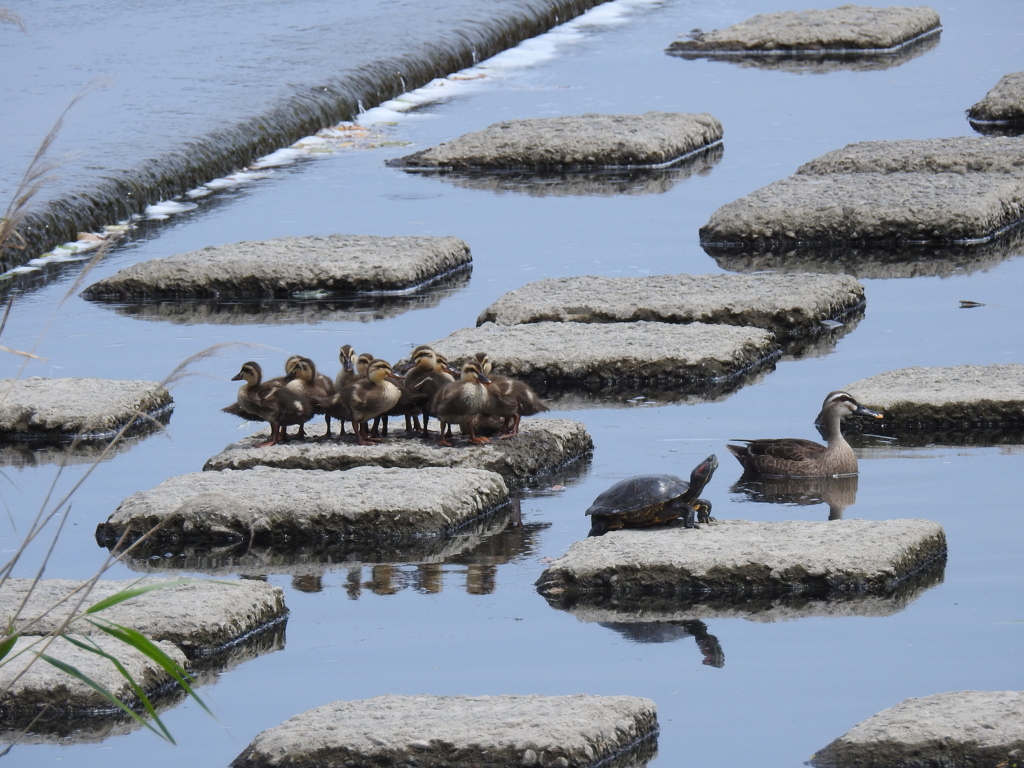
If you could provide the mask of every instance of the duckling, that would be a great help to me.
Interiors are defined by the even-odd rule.
[[[490,390],[492,402],[490,413],[503,419],[502,439],[518,436],[521,418],[550,410],[550,408],[528,384],[517,379],[491,373],[492,363],[487,353],[477,352],[474,358],[492,384]]]
[[[339,354],[339,360],[342,366],[334,381],[335,391],[339,391],[353,381],[358,375],[356,368],[356,355],[355,350],[350,344],[345,344],[340,347]]]
[[[286,427],[293,424],[303,424],[314,416],[312,401],[307,395],[289,389],[278,380],[263,382],[261,366],[252,360],[243,364],[238,374],[231,378],[235,381],[241,380],[245,382],[238,390],[236,406],[243,418],[266,421],[271,425],[271,435],[269,440],[259,444],[256,447],[273,445],[287,440]],[[229,407],[222,410],[230,412]]]
[[[402,380],[393,371],[389,363],[375,358],[367,367],[367,374],[365,378],[359,378],[331,397],[321,401],[321,405],[336,418],[344,417],[351,420],[358,444],[363,445],[372,445],[367,424],[369,420],[381,415],[393,408],[400,398],[400,389],[388,379]]]
[[[884,416],[861,405],[847,392],[835,391],[827,394],[818,418],[822,426],[827,445],[808,440],[794,438],[741,440],[745,445],[726,445],[746,471],[764,475],[784,477],[813,477],[851,475],[858,473],[857,456],[842,434],[840,424],[842,419],[850,415],[860,415],[880,419]]]
[[[286,363],[286,385],[289,389],[305,394],[313,401],[315,413],[325,415],[325,438],[331,437],[331,415],[327,414],[319,402],[333,395],[335,391],[334,382],[327,376],[317,371],[315,364],[310,358],[294,355]],[[301,424],[296,437],[305,438],[304,426]]]
[[[470,443],[479,444],[489,442],[488,438],[476,435],[474,422],[479,415],[485,412],[490,399],[487,389],[489,380],[476,362],[467,362],[463,366],[459,380],[449,383],[437,392],[431,404],[431,409],[441,423],[441,438],[438,445],[449,446],[450,431],[446,434],[446,428],[450,430],[450,423],[458,423],[464,433],[468,433]]]
[[[433,349],[425,345],[415,348],[411,364],[406,370],[405,379],[401,386],[402,396],[397,406],[389,413],[406,415],[406,432],[412,432],[411,426],[415,426],[415,431],[420,432],[419,417],[423,417],[422,433],[425,437],[428,432],[428,423],[430,416],[430,405],[434,396],[443,386],[454,381],[455,377],[448,371],[446,362],[439,361],[439,357]]]

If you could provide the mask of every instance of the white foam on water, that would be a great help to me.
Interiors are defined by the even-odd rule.
[[[300,149],[293,147],[285,147],[277,150],[269,154],[259,158],[248,167],[251,169],[260,169],[284,166],[292,164],[308,155]]]
[[[173,200],[164,200],[146,207],[144,213],[148,219],[163,219],[167,218],[171,215],[188,211],[194,210],[199,206],[195,203],[178,202]]]

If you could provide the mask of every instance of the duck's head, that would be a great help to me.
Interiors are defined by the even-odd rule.
[[[864,407],[855,398],[845,391],[833,391],[828,394],[823,402],[820,418],[830,414],[837,414],[841,419],[851,415],[864,416],[877,419],[883,418],[883,414]]]
[[[367,371],[367,377],[375,383],[380,383],[387,379],[401,380],[403,377],[395,374],[391,366],[387,361],[380,359],[374,359],[369,363]]]
[[[355,364],[356,371],[359,376],[367,376],[370,364],[375,361],[375,357],[370,353],[361,353],[358,357]]]
[[[470,361],[464,364],[461,371],[460,377],[462,381],[476,382],[489,385],[490,381],[481,369],[478,363]]]
[[[460,370],[453,368],[449,363],[448,359],[443,355],[439,353],[435,353],[436,361],[435,371],[441,373],[445,373],[454,377],[455,378],[459,378],[461,374]]]
[[[254,361],[249,361],[244,363],[238,373],[232,377],[232,381],[243,380],[250,384],[259,384],[262,379],[262,371],[260,365]]]
[[[482,372],[486,375],[490,374],[492,368],[492,364],[488,354],[485,352],[476,352],[473,359],[479,366]]]
[[[413,352],[411,368],[421,368],[431,371],[435,370],[438,364],[438,356],[430,347],[423,347]]]
[[[356,353],[354,347],[348,344],[340,346],[339,355],[339,360],[344,371],[351,372],[355,370]]]

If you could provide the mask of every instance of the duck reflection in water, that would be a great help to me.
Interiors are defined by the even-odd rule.
[[[641,643],[663,643],[672,642],[687,637],[694,637],[702,655],[704,665],[720,668],[724,666],[724,653],[717,638],[709,633],[706,625],[701,620],[680,620],[678,621],[600,622],[600,625],[615,631],[632,642]]]
[[[821,504],[827,504],[829,508],[828,520],[842,519],[846,509],[856,503],[859,475],[832,477],[792,478],[767,477],[745,473],[730,489],[732,493],[743,493],[753,502],[799,506],[809,506]]]

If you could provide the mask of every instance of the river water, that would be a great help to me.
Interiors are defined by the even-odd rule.
[[[262,576],[284,588],[290,612],[284,647],[228,669],[200,688],[217,719],[187,701],[164,715],[180,745],[167,747],[145,731],[67,745],[27,744],[14,749],[7,764],[95,766],[122,763],[225,765],[260,731],[321,703],[393,693],[478,694],[631,694],[655,700],[661,727],[654,767],[685,764],[796,766],[856,723],[908,697],[960,690],[1024,689],[1020,499],[1023,439],[951,444],[870,443],[863,448],[857,495],[844,516],[872,519],[929,518],[943,524],[950,551],[942,580],[889,606],[770,614],[709,613],[673,624],[639,627],[587,622],[548,605],[532,586],[546,564],[587,533],[586,507],[608,484],[635,473],[670,472],[685,475],[706,454],[717,452],[722,465],[705,492],[720,519],[825,520],[828,506],[785,504],[734,488],[741,471],[723,447],[731,437],[816,436],[812,422],[825,393],[874,374],[902,367],[1023,362],[1021,291],[1024,263],[1018,251],[971,261],[925,259],[884,270],[848,266],[866,285],[867,311],[833,343],[781,359],[774,370],[718,401],[669,404],[648,401],[554,412],[584,421],[596,442],[593,459],[522,494],[522,528],[504,530],[435,566],[293,563],[253,570],[156,560],[149,567],[169,573]],[[164,317],[84,302],[72,288],[81,265],[55,263],[16,278],[18,294],[2,343],[28,349],[47,325],[27,375],[162,379],[183,359],[214,344],[250,344],[222,348],[174,387],[175,409],[166,434],[144,438],[100,465],[77,493],[48,576],[85,577],[103,560],[92,533],[125,496],[192,470],[250,429],[218,411],[235,397],[231,376],[251,357],[274,369],[291,352],[309,355],[330,371],[343,342],[397,360],[413,346],[474,324],[478,313],[506,291],[547,276],[724,272],[699,246],[697,232],[717,207],[792,172],[819,154],[855,141],[973,135],[963,113],[1006,73],[1019,70],[1024,11],[1016,0],[932,3],[944,22],[939,44],[892,68],[799,72],[672,57],[663,48],[693,28],[715,29],[760,13],[808,6],[746,0],[719,3],[618,1],[395,106],[414,110],[373,110],[362,117],[371,138],[330,141],[292,163],[197,200],[195,209],[143,222],[88,275],[86,283],[138,261],[240,240],[311,234],[456,235],[471,244],[475,267],[467,285],[399,307],[239,321],[235,315]],[[386,160],[504,119],[594,112],[635,113],[653,109],[713,113],[725,126],[721,160],[701,174],[587,194],[561,194],[557,186],[481,189],[385,167]],[[39,456],[5,468],[3,548],[11,549],[52,481],[65,490],[86,470],[72,465],[61,473]],[[702,664],[708,634],[722,650],[722,666]],[[233,63],[209,56],[212,73],[233,71]],[[146,565],[116,567],[113,576],[127,579]],[[103,23],[128,30],[129,22],[117,14]],[[261,76],[241,73],[239,88]],[[984,305],[961,310],[961,299]]]

